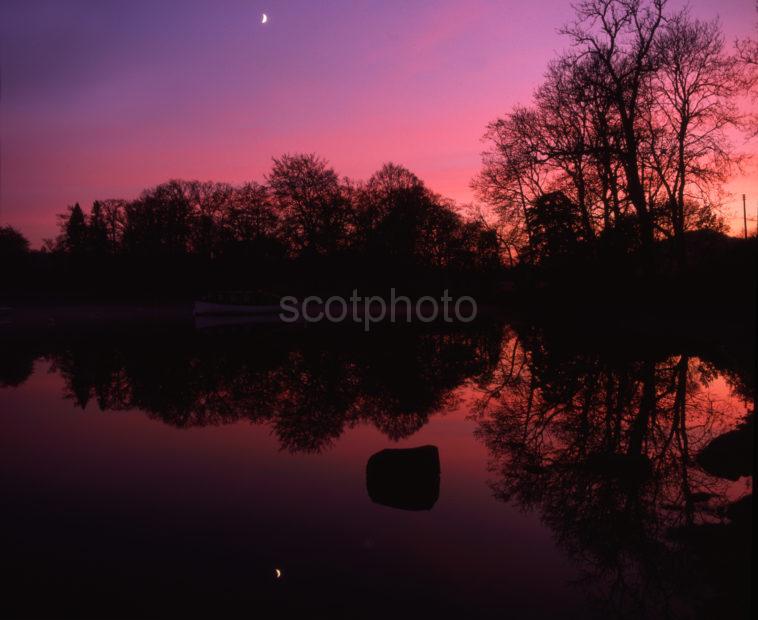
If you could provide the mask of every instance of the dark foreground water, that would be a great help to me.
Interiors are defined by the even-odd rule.
[[[713,338],[670,338],[602,329],[569,338],[567,329],[490,322],[461,331],[377,329],[367,336],[358,330],[253,327],[198,330],[191,324],[89,325],[21,329],[0,325],[0,500],[2,504],[1,617],[310,617],[727,618],[748,616],[751,541],[754,360],[752,347]],[[434,446],[423,451],[385,453],[368,460],[382,450]]]

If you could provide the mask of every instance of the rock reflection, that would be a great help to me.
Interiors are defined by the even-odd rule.
[[[491,452],[492,487],[497,497],[538,513],[583,572],[582,586],[596,603],[599,614],[609,617],[742,617],[749,608],[752,489],[752,445],[752,411],[715,399],[709,387],[720,375],[715,363],[689,353],[626,342],[610,351],[608,347],[567,346],[549,332],[533,329],[507,332],[499,366],[483,388],[478,405],[479,435]],[[731,389],[746,394],[754,380],[750,366],[741,373],[730,371]]]

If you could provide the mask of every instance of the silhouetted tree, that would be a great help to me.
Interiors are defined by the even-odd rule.
[[[99,201],[102,220],[105,229],[109,252],[115,255],[123,250],[123,238],[124,228],[126,224],[126,216],[125,209],[127,201],[120,199],[108,199]]]
[[[125,208],[125,221],[123,235],[123,244],[126,252],[134,255],[153,256],[169,255],[178,256],[184,255],[189,249],[192,230],[191,226],[192,208],[181,182],[174,180],[144,191],[138,200],[127,204]]]
[[[663,195],[667,213],[665,218],[656,218],[656,223],[665,235],[673,236],[677,244],[680,260],[684,260],[685,231],[705,227],[699,218],[686,217],[694,211],[705,212],[704,222],[712,220],[711,196],[716,192],[707,192],[727,180],[735,158],[727,133],[730,128],[737,126],[739,117],[734,100],[739,90],[736,59],[725,55],[723,38],[717,21],[707,22],[692,19],[683,11],[668,18],[651,50],[657,70],[652,78],[650,111],[645,116],[649,138],[649,164],[658,177],[659,186],[652,185],[652,190]],[[702,205],[695,206],[691,196],[695,192],[701,199]]]
[[[282,233],[292,253],[297,256],[330,254],[345,246],[350,224],[350,201],[335,171],[322,159],[313,154],[286,155],[274,159],[272,169],[267,178],[275,208],[281,220]]]
[[[87,229],[87,249],[90,254],[100,257],[109,253],[108,227],[106,221],[102,203],[96,200],[93,204],[89,215]]]
[[[17,230],[10,226],[2,226],[0,229],[0,260],[5,261],[9,261],[21,257],[29,252],[29,241]],[[10,263],[3,263],[7,265]]]
[[[253,182],[242,185],[233,192],[230,203],[223,213],[221,223],[225,252],[232,255],[252,258],[257,260],[282,261],[285,255],[285,248],[279,236],[279,231],[281,224],[279,216],[272,202],[269,190],[266,186]]]
[[[496,239],[487,233],[478,222],[464,223],[451,204],[429,190],[418,177],[408,170],[393,163],[387,163],[356,191],[356,222],[355,243],[360,251],[378,261],[396,265],[419,266],[440,269],[472,269],[490,267],[499,261]],[[477,259],[473,254],[480,250],[485,253]]]
[[[56,242],[56,247],[61,250],[71,255],[78,256],[84,255],[87,251],[89,238],[86,218],[84,213],[79,204],[79,202],[68,208],[67,212],[59,216],[61,233]]]
[[[654,240],[672,237],[682,259],[686,232],[700,226],[713,226],[717,221],[718,191],[737,159],[729,142],[729,128],[740,125],[735,103],[741,83],[738,62],[727,54],[718,23],[694,20],[685,9],[676,13],[666,10],[666,0],[586,0],[576,5],[576,19],[562,31],[571,40],[572,48],[550,64],[543,84],[536,91],[532,106],[517,106],[511,113],[489,125],[485,137],[490,146],[483,156],[483,170],[474,183],[480,197],[496,208],[509,230],[507,237],[517,253],[529,245],[526,211],[543,196],[560,190],[578,208],[581,237],[588,241],[634,216],[639,247],[651,274]]]
[[[529,236],[527,259],[535,264],[544,263],[551,263],[577,255],[582,243],[588,241],[584,235],[583,216],[579,207],[560,191],[541,195],[526,211],[526,223]]]
[[[737,58],[740,70],[740,84],[754,105],[758,99],[758,35],[758,19],[754,27],[754,36],[743,39],[737,41]],[[758,136],[758,113],[752,113],[748,119],[748,126],[753,137]],[[755,6],[757,14],[758,12],[758,1]]]
[[[9,226],[0,226],[0,299],[5,294],[24,286],[28,278],[28,267],[31,263],[32,255],[29,250],[29,242],[18,230]]]

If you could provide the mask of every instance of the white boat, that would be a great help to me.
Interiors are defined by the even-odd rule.
[[[195,301],[193,313],[196,316],[267,316],[280,314],[281,310],[280,305],[249,305],[239,304],[217,303],[201,301]]]

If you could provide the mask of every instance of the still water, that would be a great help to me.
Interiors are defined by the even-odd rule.
[[[396,326],[371,332],[254,326],[202,329],[182,321],[144,324],[50,325],[34,330],[0,326],[0,433],[4,584],[0,605],[1,617],[270,617],[604,617],[747,617],[751,539],[754,360],[751,348],[612,332],[566,339],[566,329],[490,322],[461,331],[411,330]],[[426,451],[383,453],[366,466],[377,452],[425,446]]]

